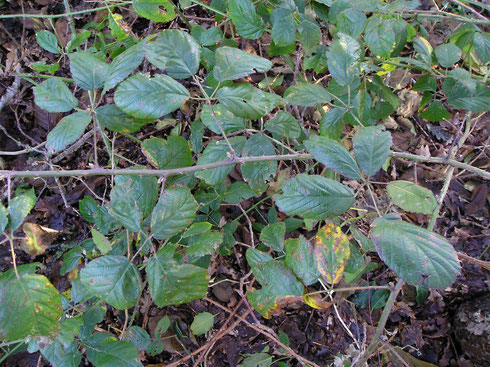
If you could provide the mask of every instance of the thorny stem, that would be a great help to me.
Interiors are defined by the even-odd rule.
[[[371,342],[366,350],[358,361],[354,362],[353,366],[364,366],[370,356],[376,349],[381,339],[379,339],[382,335],[390,314],[395,302],[397,296],[401,289],[404,282],[403,280],[399,279],[391,293],[385,306],[377,326],[375,334]]]

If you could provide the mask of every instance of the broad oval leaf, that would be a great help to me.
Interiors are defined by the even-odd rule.
[[[74,79],[76,84],[81,88],[85,90],[89,90],[101,88],[103,87],[110,70],[110,66],[90,52],[88,51],[78,51],[70,55],[70,70]]]
[[[70,144],[74,143],[77,139],[81,137],[83,133],[92,120],[91,115],[85,111],[79,111],[63,118],[48,135],[46,144],[46,148],[51,152],[58,152],[64,149]]]
[[[353,84],[358,78],[358,74],[360,73],[360,69],[358,61],[361,53],[361,48],[358,41],[348,35],[338,32],[336,39],[329,47],[327,53],[327,60],[328,68],[332,76],[337,83],[343,86],[348,86]]]
[[[450,67],[460,60],[462,54],[462,50],[457,46],[453,44],[450,43],[446,44],[442,44],[438,46],[433,50],[439,63],[439,65],[445,68],[449,68]]]
[[[254,191],[265,191],[267,187],[266,182],[277,170],[277,162],[273,161],[265,161],[261,162],[256,162],[246,163],[241,166],[241,171],[244,179]],[[275,155],[275,149],[272,143],[263,135],[259,134],[255,134],[248,139],[242,151],[242,157],[251,156],[258,156]]]
[[[475,32],[473,39],[473,45],[476,53],[481,62],[484,64],[488,63],[490,60],[490,37],[489,35],[485,33]]]
[[[451,244],[443,237],[429,230],[403,221],[381,218],[375,221],[375,226],[371,231],[370,236],[375,245],[382,260],[402,279],[409,284],[431,288],[444,288],[450,286],[455,280],[461,269],[457,255]]]
[[[230,158],[231,153],[228,145],[223,139],[218,141],[214,141],[207,145],[203,153],[198,160],[197,165],[200,166],[226,160]],[[210,185],[217,185],[224,181],[226,177],[233,169],[233,165],[229,165],[202,171],[196,172],[195,176],[203,180]],[[230,138],[228,140],[237,155],[240,155],[246,142],[244,137],[239,136]]]
[[[345,124],[343,118],[347,111],[343,108],[333,108],[325,114],[320,122],[320,134],[329,138],[336,140],[340,138],[342,134]]]
[[[336,284],[340,281],[344,271],[346,263],[350,256],[350,245],[348,237],[342,232],[341,228],[330,223],[321,228],[312,240],[317,266],[319,271],[327,283],[332,284]]]
[[[147,264],[147,271],[150,291],[154,302],[159,307],[163,307],[169,305],[177,305],[205,297],[207,292],[209,281],[209,276],[206,269],[189,264],[179,264],[163,256],[155,256],[150,258]]]
[[[6,208],[0,203],[0,233],[2,233],[5,229],[7,227],[8,221],[8,212]]]
[[[254,5],[251,0],[229,0],[228,4],[230,17],[239,35],[247,39],[258,39],[264,32],[264,24],[260,16],[256,13]]]
[[[96,367],[142,367],[139,354],[136,346],[129,342],[119,340],[106,333],[95,333],[95,334],[83,340],[83,343],[86,348],[87,359]]]
[[[209,105],[204,105],[201,112],[201,120],[204,125],[212,131],[217,134],[222,134],[221,130],[218,125],[218,122],[225,133],[225,134],[229,134],[245,128],[246,126],[246,121],[244,118],[236,116],[227,109],[221,104],[217,104],[212,106],[212,110]]]
[[[98,107],[95,112],[97,120],[103,127],[115,132],[124,133],[131,133],[139,131],[143,125],[153,122],[153,119],[147,119],[137,118],[127,114],[115,105],[113,104],[109,104]]]
[[[186,88],[170,77],[165,75],[156,75],[152,78],[147,74],[138,73],[130,77],[119,85],[115,93],[114,100],[116,104],[121,110],[134,117],[146,119],[155,119],[178,109],[190,96]]]
[[[153,235],[156,239],[167,239],[180,232],[192,223],[196,215],[197,207],[197,203],[187,187],[176,187],[178,186],[167,189],[163,192],[153,210],[151,218],[151,227]]]
[[[45,50],[54,54],[59,54],[60,50],[56,36],[51,32],[47,30],[43,30],[36,33],[36,39],[39,45]]]
[[[137,14],[145,18],[152,20],[156,22],[168,22],[173,19],[176,15],[175,11],[175,7],[171,1],[167,0],[133,0],[132,5]]]
[[[416,213],[428,214],[432,214],[437,206],[437,202],[432,192],[427,189],[409,181],[398,180],[391,182],[387,185],[387,191],[394,204],[398,206],[404,210]]]
[[[37,198],[33,188],[26,190],[16,190],[16,196],[9,202],[8,211],[8,221],[7,228],[12,231],[17,230],[24,220],[24,219],[29,213],[35,205]]]
[[[440,101],[435,101],[429,105],[425,110],[419,113],[419,116],[427,120],[432,122],[437,121],[449,120],[451,116],[451,115]]]
[[[141,145],[144,154],[152,165],[159,169],[170,169],[190,166],[193,164],[192,153],[188,141],[184,138],[180,136],[169,136],[167,140],[159,138],[152,138],[144,140]]]
[[[270,224],[263,228],[260,233],[260,241],[264,243],[267,246],[276,251],[282,251],[284,247],[284,238],[286,231],[286,226],[284,222],[275,222],[277,223]]]
[[[280,111],[264,125],[265,129],[269,131],[273,134],[280,138],[287,137],[292,139],[297,138],[301,135],[301,128],[296,118],[289,113],[282,111]]]
[[[19,278],[16,277],[12,270],[0,275],[0,339],[3,340],[11,341],[27,337],[44,336],[53,339],[58,335],[60,328],[59,320],[63,313],[61,305],[61,298],[57,289],[51,284],[47,278],[41,275],[20,272]]]
[[[272,67],[272,63],[269,60],[239,49],[230,47],[220,47],[215,51],[216,62],[213,71],[214,76],[217,81],[222,82],[228,80],[233,80],[241,78],[257,72],[266,72]]]
[[[200,53],[200,46],[194,38],[187,33],[179,30],[172,29],[161,32],[156,41],[146,43],[145,48],[145,55],[149,62],[161,69],[166,70],[168,75],[177,79],[185,79],[190,77],[196,73],[199,67]]]
[[[124,310],[134,306],[139,300],[141,288],[141,282],[140,275],[137,269],[126,257],[117,255],[106,255],[91,261],[80,271],[80,279],[83,285],[87,287],[92,294],[100,298],[107,303],[117,309]]]
[[[366,43],[373,54],[386,58],[389,58],[396,45],[396,34],[393,30],[393,20],[386,21],[377,16],[372,16],[369,20],[366,26],[364,38]]]
[[[104,87],[105,90],[111,89],[121,82],[133,72],[139,65],[143,61],[144,55],[144,41],[130,47],[116,57],[110,65]]]
[[[78,102],[64,82],[57,78],[51,78],[33,88],[34,98],[35,96],[35,102],[38,106],[47,111],[52,113],[59,112],[68,112],[77,106]]]
[[[354,195],[350,189],[340,183],[318,175],[299,174],[284,185],[282,189],[284,193],[275,195],[274,199],[280,210],[289,215],[298,215],[306,219],[322,220],[329,216],[344,214],[354,203]]]
[[[191,331],[192,331],[193,335],[197,336],[202,335],[208,332],[213,327],[214,323],[214,315],[208,312],[203,312],[196,315],[190,327]]]
[[[288,46],[294,42],[297,28],[297,23],[291,10],[283,8],[276,8],[271,14],[272,33],[271,34],[275,44],[280,47],[284,47]]]
[[[382,131],[383,127],[371,126],[362,128],[356,133],[353,139],[354,148],[354,152],[357,161],[362,170],[369,176],[374,175],[383,165],[390,155],[390,148],[392,144],[392,138],[390,133],[386,131]]]
[[[331,99],[329,94],[326,89],[321,86],[322,85],[314,84],[301,83],[292,86],[287,89],[284,94],[284,100],[288,103],[293,105],[308,106],[312,106],[329,102]]]
[[[274,94],[261,91],[248,83],[238,83],[228,87],[221,87],[216,94],[216,98],[232,113],[237,116],[249,119],[257,119],[262,117],[280,102],[280,97]]]
[[[311,285],[317,282],[320,276],[317,264],[317,261],[314,255],[313,246],[303,235],[298,238],[292,238],[285,241],[285,248],[286,254],[285,261],[285,265],[293,271],[300,280],[306,285]]]
[[[351,179],[358,180],[362,177],[358,167],[354,159],[346,148],[340,143],[330,138],[319,136],[315,136],[304,143],[308,151],[312,154],[315,159],[334,171],[346,176]]]

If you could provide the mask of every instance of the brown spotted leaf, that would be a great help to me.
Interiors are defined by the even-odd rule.
[[[21,248],[27,253],[31,255],[36,256],[43,254],[59,234],[59,231],[55,230],[32,223],[24,223],[23,228],[26,237],[22,243]]]
[[[346,263],[350,255],[350,250],[348,237],[342,232],[341,228],[330,223],[320,229],[312,241],[314,248],[314,252],[318,269],[325,280],[330,284],[335,284],[339,282],[343,274]]]

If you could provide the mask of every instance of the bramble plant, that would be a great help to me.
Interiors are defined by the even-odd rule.
[[[215,256],[229,256],[236,243],[234,234],[241,219],[246,219],[251,239],[245,256],[257,283],[242,291],[250,305],[266,319],[301,301],[316,309],[332,307],[332,294],[341,289],[356,290],[355,301],[362,308],[365,297],[377,295],[373,308],[384,308],[374,339],[352,364],[362,365],[375,351],[402,283],[416,286],[421,298],[431,288],[445,289],[454,282],[461,269],[458,254],[447,240],[433,231],[454,169],[465,169],[488,180],[488,172],[456,160],[456,154],[479,117],[490,105],[490,88],[485,84],[489,73],[490,37],[478,26],[489,22],[451,12],[420,11],[418,1],[345,0],[289,1],[213,0],[209,6],[198,1],[132,0],[132,10],[155,23],[167,23],[179,16],[189,29],[166,29],[139,39],[124,24],[117,8],[130,2],[105,6],[106,15],[100,23],[76,32],[64,48],[55,33],[45,29],[36,33],[38,45],[59,58],[55,63],[36,62],[29,77],[36,104],[47,112],[65,114],[39,149],[51,160],[77,142],[93,139],[92,168],[84,170],[0,171],[10,190],[12,178],[112,176],[110,197],[84,196],[77,209],[92,227],[89,240],[68,246],[59,272],[71,281],[71,292],[61,294],[45,276],[37,274],[40,263],[16,265],[15,246],[23,230],[22,250],[37,256],[46,250],[44,233],[50,231],[33,223],[22,223],[38,200],[33,188],[18,186],[5,205],[0,204],[0,230],[11,249],[13,268],[0,274],[0,338],[4,345],[26,345],[29,352],[39,351],[52,366],[79,366],[83,353],[94,366],[141,366],[139,350],[154,356],[164,350],[160,337],[170,326],[170,319],[162,319],[158,335],[150,336],[143,328],[132,325],[144,291],[148,289],[153,303],[160,308],[205,298],[214,273],[208,269]],[[389,83],[391,73],[401,70],[418,72],[411,91],[421,93],[417,113],[428,122],[449,119],[448,107],[467,111],[462,135],[447,159],[393,151],[391,133],[380,123],[403,108],[395,83]],[[374,175],[389,168],[392,158],[448,165],[449,169],[443,188],[437,199],[430,190],[410,181],[393,180],[385,186],[371,181]],[[428,41],[422,20],[432,22],[448,19],[462,25],[434,48]],[[377,268],[373,252],[397,275],[398,283],[382,286],[366,283],[361,277]],[[112,137],[121,135],[133,140],[147,159],[147,167],[119,154]],[[195,2],[214,14],[217,25],[206,29],[185,19],[185,8]],[[113,335],[95,330],[109,307],[122,311],[123,326]],[[204,334],[213,328],[214,314],[199,313],[189,328],[195,336]],[[261,38],[271,40],[265,56],[241,49],[243,41]],[[269,198],[273,203],[262,223],[251,223],[247,214]],[[167,133],[164,138],[131,135],[156,122]],[[407,221],[406,212],[430,215],[428,229]],[[228,222],[219,209],[226,204],[238,207],[243,214]],[[368,237],[354,224],[374,216]],[[69,78],[55,76],[63,64],[69,64]],[[190,126],[175,116],[177,112],[194,116]],[[305,113],[318,114],[318,126],[306,122]],[[239,203],[257,197],[253,207],[245,211]],[[392,200],[387,206],[376,197],[382,191]],[[293,170],[277,164],[281,161],[295,161]],[[285,61],[285,67],[274,68],[275,56]],[[97,151],[97,142],[103,142],[104,154]]]

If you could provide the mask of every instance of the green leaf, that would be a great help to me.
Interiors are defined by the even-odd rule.
[[[260,233],[260,241],[275,251],[283,251],[284,245],[284,238],[286,231],[286,226],[284,222],[275,222],[277,223],[270,224],[263,228]]]
[[[80,271],[80,279],[83,285],[89,288],[90,293],[98,297],[116,309],[123,310],[127,309],[135,305],[139,300],[141,289],[141,282],[140,275],[137,268],[125,256],[107,255],[91,261]]]
[[[264,92],[254,87],[248,83],[237,83],[229,87],[221,87],[216,94],[216,98],[232,113],[237,116],[249,119],[258,119],[262,117],[280,102],[280,97],[274,94]]]
[[[229,159],[231,153],[227,144],[223,139],[218,141],[214,141],[207,145],[203,153],[196,163],[199,165],[211,164],[217,162]],[[230,165],[202,171],[195,173],[195,177],[202,179],[209,185],[217,185],[224,181],[226,177],[233,169],[233,165]],[[230,138],[228,140],[237,154],[240,155],[246,142],[244,137],[239,136]]]
[[[376,92],[382,96],[384,100],[390,104],[393,108],[394,110],[397,109],[400,103],[399,99],[395,93],[390,88],[385,85],[383,81],[379,76],[380,75],[375,75],[372,80],[372,84],[370,84],[370,88],[371,88]]]
[[[488,106],[490,105],[490,87],[480,83],[477,83],[473,91],[471,85],[472,84],[465,84],[452,78],[445,78],[442,89],[448,96],[447,102],[455,108],[468,110],[474,112],[482,112],[488,110]]]
[[[427,189],[409,181],[398,180],[389,183],[387,186],[388,193],[394,204],[407,211],[431,215],[437,206],[437,202],[432,192]]]
[[[108,253],[112,249],[112,245],[110,241],[101,233],[94,228],[92,228],[91,231],[93,241],[99,250],[102,255],[104,255]]]
[[[155,119],[178,109],[190,96],[188,90],[179,83],[170,77],[165,75],[156,75],[152,78],[147,74],[138,73],[130,77],[120,84],[116,90],[114,97],[115,103],[121,110],[130,115],[138,118],[151,119]]]
[[[308,106],[314,106],[318,104],[321,104],[330,102],[331,98],[327,90],[320,85],[316,84],[310,84],[302,83],[291,86],[287,89],[284,94],[284,100],[288,103],[293,105]]]
[[[145,119],[137,118],[127,114],[120,109],[114,104],[108,104],[99,107],[95,110],[96,114],[97,120],[101,126],[115,132],[124,133],[131,133],[139,131],[144,125],[153,122],[153,119]]]
[[[80,138],[92,119],[90,114],[85,111],[79,111],[63,118],[48,135],[46,144],[46,148],[51,152],[58,152],[64,149],[69,145],[75,142],[79,138]]]
[[[152,21],[165,23],[175,18],[176,14],[175,11],[175,7],[171,1],[167,0],[133,0],[132,5],[137,14]]]
[[[203,312],[196,315],[190,327],[191,331],[192,331],[193,335],[197,336],[202,335],[208,332],[213,327],[214,323],[214,315],[208,312]]]
[[[282,47],[288,46],[295,41],[295,37],[297,26],[297,24],[291,11],[291,10],[283,8],[276,8],[271,14],[270,20],[272,25],[272,38],[277,46]]]
[[[360,46],[357,40],[343,33],[337,33],[337,38],[329,47],[327,53],[327,60],[328,68],[332,76],[338,84],[345,86],[352,85],[358,78],[358,74],[360,73],[360,69],[358,62],[361,52]]]
[[[310,17],[304,14],[299,14],[300,20],[298,27],[299,35],[299,39],[306,52],[311,53],[315,48],[322,40],[322,35],[321,30],[316,21]]]
[[[192,25],[191,35],[203,46],[212,46],[219,42],[223,39],[223,33],[219,27],[213,27],[206,29],[200,25]]]
[[[370,235],[377,248],[378,253],[383,261],[402,279],[406,282],[413,285],[419,285],[429,288],[446,288],[454,282],[461,269],[457,255],[452,246],[446,239],[431,231],[402,221],[380,218],[374,224],[375,226]]]
[[[121,82],[133,72],[140,64],[143,60],[144,56],[144,41],[130,47],[116,57],[110,65],[104,87],[105,90],[108,90],[114,87]]]
[[[154,238],[162,240],[167,239],[180,232],[192,223],[195,217],[197,209],[197,203],[187,187],[179,187],[175,186],[164,191],[153,210],[151,218],[151,227]]]
[[[8,211],[9,212],[8,217],[9,220],[7,225],[7,229],[13,231],[17,230],[34,206],[37,200],[35,193],[33,188],[28,190],[24,190],[16,189],[16,196],[9,202]]]
[[[96,367],[142,367],[138,351],[134,345],[127,341],[120,341],[106,333],[96,333],[88,338],[83,340],[86,350],[87,359]]]
[[[2,233],[5,229],[7,227],[8,221],[8,211],[0,202],[0,233]]]
[[[296,118],[289,113],[282,111],[280,111],[264,125],[265,129],[269,131],[273,134],[280,138],[285,137],[293,139],[298,138],[301,134],[301,128]]]
[[[361,169],[369,176],[371,176],[378,172],[390,155],[390,148],[392,144],[392,138],[390,133],[386,131],[382,131],[384,127],[373,126],[361,128],[356,134],[353,139],[354,147],[354,152],[357,161]]]
[[[245,77],[256,72],[266,72],[272,67],[272,63],[269,60],[239,49],[230,47],[220,47],[215,51],[216,62],[213,71],[214,76],[217,81],[222,82],[228,80],[233,80]]]
[[[212,224],[208,222],[196,222],[198,223],[193,223],[181,236],[183,237],[181,238],[186,238],[202,234],[209,232],[212,227]]]
[[[82,248],[80,245],[76,245],[66,253],[63,258],[63,262],[60,269],[60,275],[64,275],[77,267],[81,260],[83,256],[82,255]]]
[[[223,241],[223,233],[215,231],[209,231],[209,232],[202,234],[190,237],[188,240],[188,246],[186,254],[194,260],[194,259],[202,257],[206,255],[211,255],[218,247]]]
[[[43,72],[47,72],[51,74],[53,74],[59,69],[60,65],[58,62],[50,65],[45,63],[45,62],[40,61],[42,62],[35,62],[30,65],[31,68],[36,71]]]
[[[336,140],[340,138],[344,129],[345,125],[343,118],[347,111],[343,108],[333,108],[326,113],[322,118],[320,122],[320,135]]]
[[[54,54],[59,54],[60,50],[56,36],[51,32],[46,30],[41,31],[36,33],[36,38],[39,45],[45,50]]]
[[[242,181],[237,181],[232,183],[228,189],[222,194],[222,201],[228,203],[235,204],[239,204],[243,201],[249,199],[257,194],[252,190],[248,184]]]
[[[112,36],[115,37],[118,42],[122,42],[124,40],[129,36],[130,30],[122,26],[123,22],[123,18],[121,14],[113,13],[109,10],[108,11],[108,26],[111,31]]]
[[[349,152],[341,143],[329,138],[321,136],[315,136],[304,142],[307,149],[313,156],[315,160],[319,161],[327,167],[351,179],[359,180],[362,176],[354,159]]]
[[[283,186],[283,193],[274,195],[274,199],[279,209],[288,215],[298,215],[306,219],[322,220],[329,216],[340,215],[348,210],[354,202],[354,195],[350,189],[343,185],[337,182],[318,175],[299,174]]]
[[[74,79],[76,84],[81,88],[85,90],[89,90],[101,88],[103,87],[111,67],[103,61],[96,57],[95,55],[88,51],[78,51],[70,55],[70,70]]]
[[[262,20],[256,12],[252,0],[229,0],[228,4],[230,17],[239,35],[247,39],[257,39],[263,35],[265,27]]]
[[[301,236],[298,238],[292,238],[285,241],[285,251],[286,249],[285,265],[293,271],[300,280],[306,285],[311,285],[317,282],[320,276],[320,273],[317,266],[316,259],[313,253],[313,246],[305,237]]]
[[[124,335],[124,341],[127,341],[133,344],[138,350],[142,350],[146,351],[150,344],[151,340],[150,336],[145,330],[138,326],[132,325],[127,331]]]
[[[389,58],[396,45],[396,34],[393,29],[394,22],[391,20],[384,20],[380,17],[376,16],[372,16],[367,23],[364,35],[364,40],[373,54],[386,58]]]
[[[257,162],[242,164],[241,169],[242,175],[244,179],[254,191],[265,191],[267,187],[266,182],[277,171],[277,162],[273,161],[265,161],[261,162]],[[242,151],[242,157],[255,156],[260,156],[273,155],[276,153],[273,144],[263,134],[255,134],[248,139]]]
[[[49,281],[46,277],[40,275],[27,273],[22,271],[20,266],[18,279],[12,271],[5,272],[0,275],[0,339],[6,341],[11,341],[28,337],[43,336],[53,339],[57,336],[60,330],[59,320],[63,313],[61,305],[61,298],[59,292]]]
[[[317,264],[317,268],[327,283],[332,284],[337,284],[341,279],[344,272],[345,266],[350,256],[349,238],[343,233],[341,228],[331,223],[321,228],[313,239],[312,241],[314,250],[314,254]]]
[[[423,92],[427,91],[432,92],[436,92],[437,88],[437,81],[435,77],[431,75],[423,75],[422,77],[418,79],[416,83],[414,84],[413,89],[415,91],[419,91]]]
[[[65,347],[57,339],[54,342],[48,345],[41,349],[41,353],[44,358],[54,367],[78,367],[81,362],[82,356],[78,348],[78,344],[74,342],[65,350]]]
[[[244,358],[239,366],[242,367],[268,367],[272,365],[273,363],[273,356],[272,356],[267,353],[263,352],[258,352],[260,353],[256,353],[250,354],[246,353],[244,354]]]
[[[473,40],[473,44],[476,54],[482,63],[485,64],[489,62],[490,60],[490,37],[488,34],[484,33],[476,32],[474,35]]]
[[[172,169],[190,166],[193,164],[192,153],[188,141],[184,138],[180,136],[169,136],[167,140],[159,138],[152,138],[144,140],[141,145],[144,154],[152,165],[159,169]]]
[[[166,30],[160,33],[156,41],[152,42],[148,42],[145,46],[145,55],[149,62],[160,69],[165,70],[169,76],[178,79],[185,79],[190,77],[196,73],[199,67],[200,55],[200,47],[194,38],[187,33],[176,29]]]
[[[460,60],[462,54],[462,50],[454,44],[449,43],[447,44],[442,44],[438,46],[433,50],[439,63],[439,65],[445,68],[449,68],[450,67]]]
[[[59,112],[67,112],[78,106],[78,101],[72,94],[64,82],[57,78],[51,78],[33,88],[34,98],[35,96],[35,102],[38,106],[47,111],[52,113]]]
[[[81,31],[80,33],[76,35],[72,35],[71,39],[68,43],[65,49],[66,53],[70,53],[77,48],[86,43],[88,39],[91,35],[92,34],[91,30],[86,29],[86,30]]]
[[[296,299],[304,294],[304,287],[295,276],[292,271],[284,266],[278,261],[273,260],[265,262],[259,262],[254,266],[252,266],[252,270],[255,277],[263,287],[259,290],[248,291],[247,296],[251,304],[263,317],[268,318],[272,315],[280,312],[283,305],[287,304],[287,302]]]
[[[348,35],[355,38],[360,36],[360,35],[364,29],[366,22],[366,18],[365,14],[361,11],[355,8],[348,8],[338,14],[336,18],[337,26],[337,31]]]
[[[432,122],[437,121],[449,120],[451,116],[442,103],[442,102],[438,101],[434,101],[433,103],[428,106],[425,110],[419,113],[419,116],[427,120]]]
[[[217,104],[212,106],[212,111],[210,105],[204,105],[201,112],[201,119],[203,124],[212,131],[217,134],[222,134],[222,133],[218,125],[218,121],[226,135],[246,128],[246,120],[240,117],[236,116],[228,110],[221,104]]]
[[[147,264],[147,271],[150,291],[154,302],[159,307],[163,307],[169,305],[177,305],[205,297],[208,289],[209,278],[207,270],[190,264],[178,264],[174,261],[162,256],[155,256],[150,258]]]

